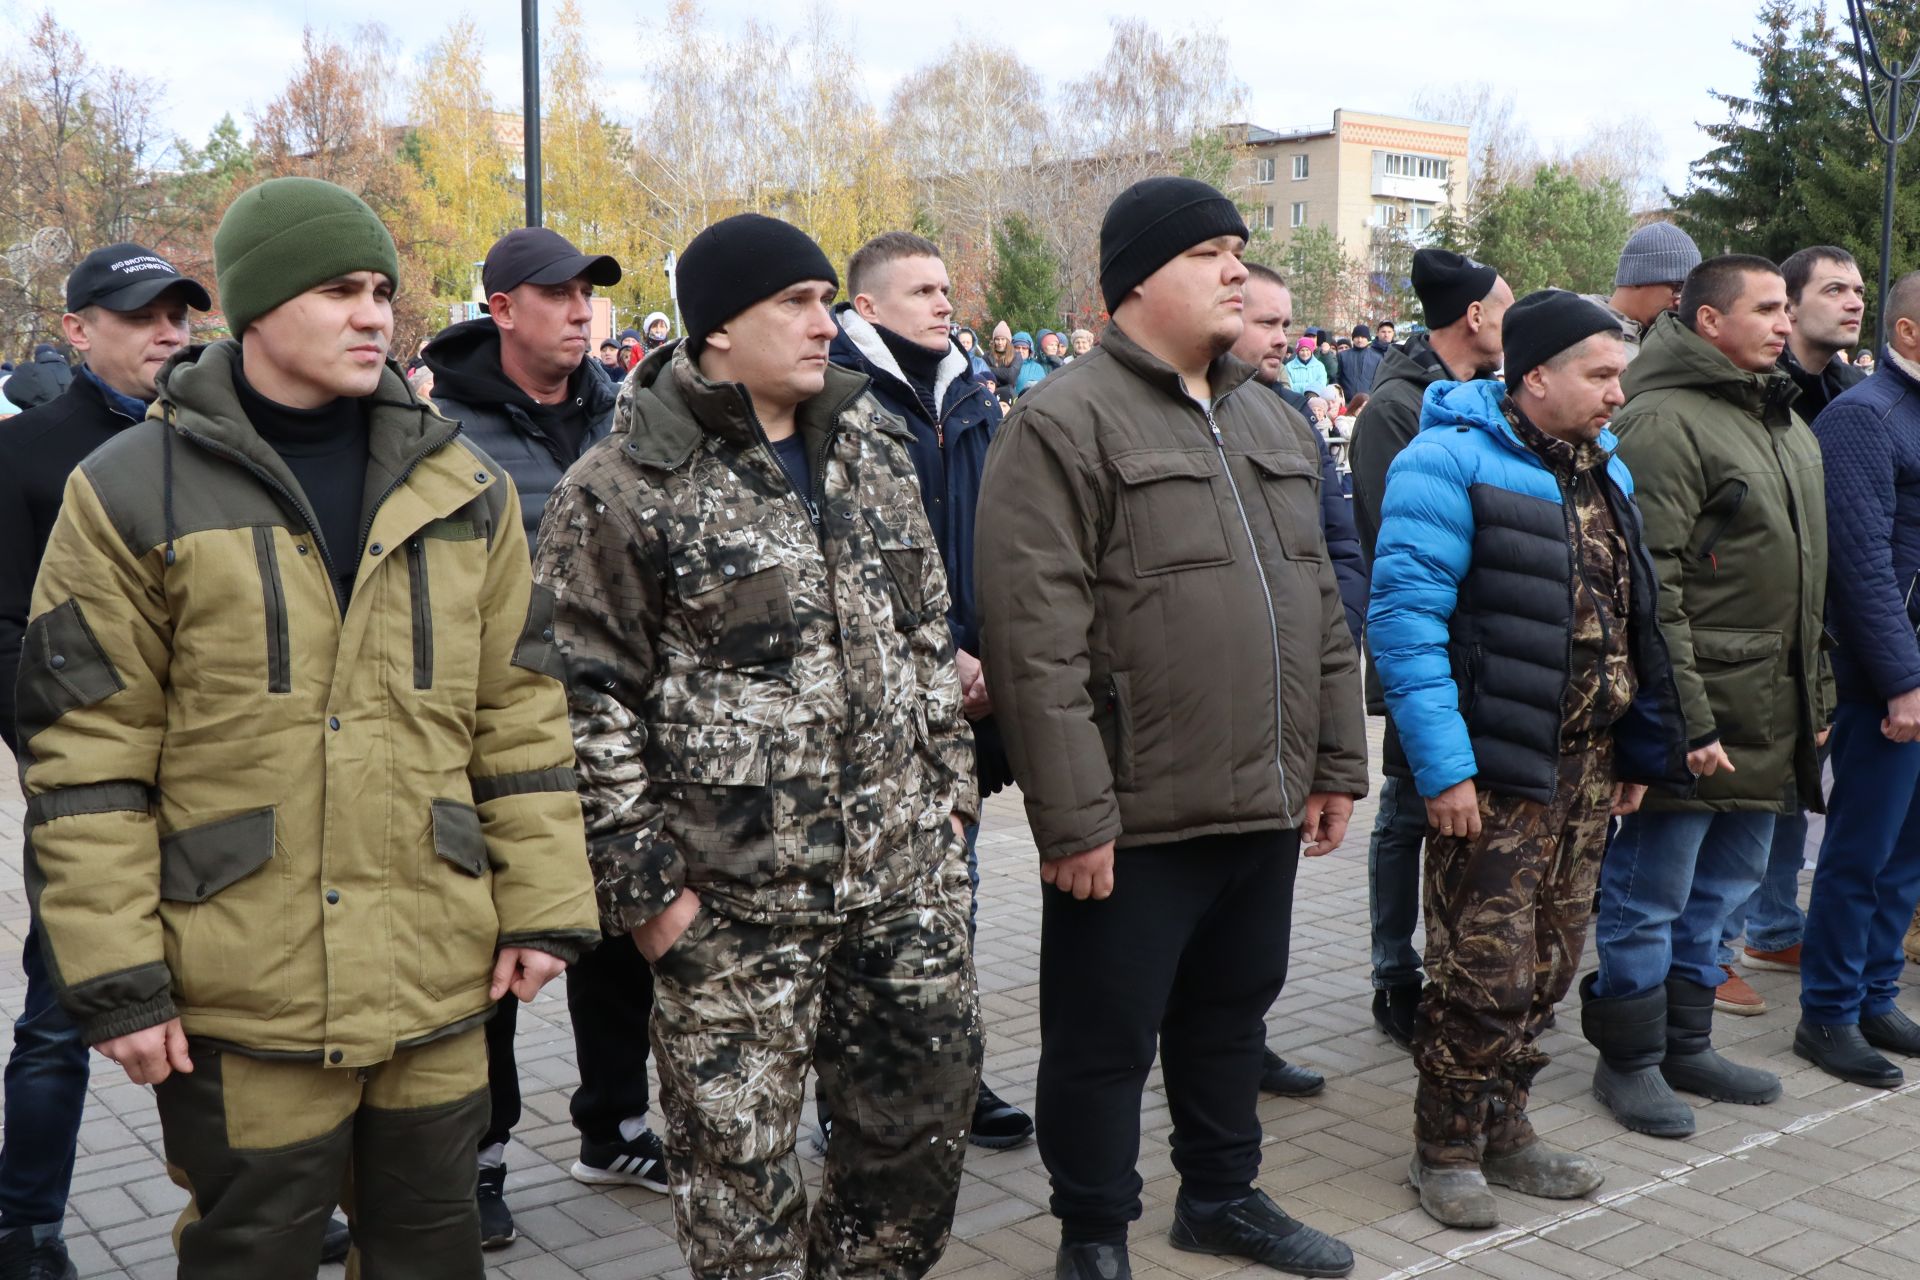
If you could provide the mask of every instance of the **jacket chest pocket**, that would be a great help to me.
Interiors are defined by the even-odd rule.
[[[798,627],[787,575],[776,554],[760,542],[750,528],[681,545],[671,555],[673,579],[695,647],[710,665],[725,668],[754,667],[790,659],[798,649]]]
[[[1116,456],[1109,461],[1119,482],[1118,504],[1137,577],[1232,563],[1233,556],[1227,540],[1224,520],[1213,486],[1219,470],[1215,454],[1195,451],[1154,451]]]
[[[161,907],[165,955],[182,1008],[213,1014],[266,1019],[280,1015],[291,1002],[290,982],[293,879],[289,858],[276,839],[276,813],[270,807],[175,831],[161,838]]]
[[[923,586],[927,549],[924,538],[916,539],[910,528],[876,510],[864,512],[882,568],[882,585],[890,602],[897,628],[909,631],[918,627],[924,619],[926,604]]]
[[[1286,452],[1270,451],[1249,454],[1248,458],[1259,477],[1259,485],[1284,553],[1290,559],[1316,561],[1323,555],[1324,537],[1320,493],[1321,471],[1318,460]]]

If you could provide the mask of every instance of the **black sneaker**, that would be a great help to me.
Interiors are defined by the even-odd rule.
[[[636,1185],[662,1193],[669,1191],[663,1142],[652,1130],[644,1130],[632,1141],[601,1142],[582,1136],[579,1157],[569,1170],[574,1180],[591,1185]]]
[[[352,1248],[352,1236],[348,1223],[339,1216],[334,1214],[327,1222],[324,1233],[320,1259],[321,1263],[345,1263]]]
[[[518,1237],[511,1213],[504,1201],[504,1182],[507,1169],[502,1165],[479,1168],[476,1196],[481,1226],[481,1247],[485,1250],[495,1250],[507,1247]]]
[[[1264,1049],[1260,1091],[1271,1094],[1292,1097],[1306,1097],[1318,1094],[1325,1088],[1325,1076],[1308,1068],[1288,1063],[1271,1049]]]
[[[1286,1273],[1308,1277],[1343,1277],[1355,1267],[1351,1249],[1340,1241],[1287,1216],[1263,1192],[1257,1191],[1204,1218],[1195,1215],[1184,1195],[1177,1200],[1175,1220],[1168,1239],[1182,1251],[1249,1258]]]
[[[0,1238],[0,1280],[77,1280],[77,1270],[70,1258],[63,1242],[57,1239],[36,1244],[32,1228],[19,1228]]]
[[[1063,1244],[1059,1247],[1056,1257],[1055,1280],[1132,1280],[1128,1250],[1124,1244],[1087,1243]]]
[[[969,1139],[973,1145],[990,1149],[1007,1149],[1027,1141],[1034,1133],[1034,1125],[1027,1113],[1000,1098],[982,1079],[980,1084]]]
[[[1403,1050],[1412,1052],[1414,1031],[1422,987],[1419,982],[1375,990],[1372,1005],[1373,1018],[1378,1029]]]

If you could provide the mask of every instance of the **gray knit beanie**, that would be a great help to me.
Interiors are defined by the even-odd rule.
[[[1691,236],[1672,223],[1660,221],[1647,224],[1632,234],[1621,254],[1614,284],[1616,288],[1682,282],[1703,259]]]

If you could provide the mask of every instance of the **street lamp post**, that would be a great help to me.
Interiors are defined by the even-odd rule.
[[[540,129],[539,79],[538,0],[522,0],[523,112],[526,224],[530,227],[543,226],[543,208]]]
[[[1881,57],[1878,42],[1867,16],[1867,0],[1846,0],[1864,102],[1874,135],[1887,148],[1878,285],[1876,352],[1885,347],[1887,327],[1886,308],[1890,290],[1892,242],[1898,150],[1920,123],[1920,56],[1911,57],[1905,62],[1889,67]],[[1876,98],[1874,77],[1880,80],[1880,92]]]

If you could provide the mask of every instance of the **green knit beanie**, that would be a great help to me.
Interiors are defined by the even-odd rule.
[[[314,286],[343,275],[365,270],[382,272],[398,286],[399,270],[395,241],[373,210],[360,197],[332,183],[306,177],[287,177],[268,180],[242,193],[227,210],[214,236],[215,267],[221,303],[231,332],[238,338],[254,320]]]

